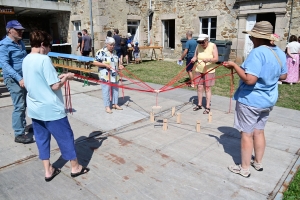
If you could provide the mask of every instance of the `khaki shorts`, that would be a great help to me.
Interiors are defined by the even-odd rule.
[[[214,86],[215,84],[215,73],[207,73],[207,74],[196,72],[195,75],[196,78],[194,80],[195,85],[202,85],[210,87],[210,86]]]

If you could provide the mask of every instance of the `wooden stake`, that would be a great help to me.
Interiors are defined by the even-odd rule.
[[[171,115],[174,116],[175,112],[175,107],[172,107],[172,110]]]
[[[150,112],[150,122],[154,122],[155,121],[154,118],[154,113],[152,112]]]
[[[163,119],[163,129],[165,132],[168,128],[167,121],[167,119]]]
[[[196,127],[196,132],[200,132],[200,120],[197,120]]]
[[[177,123],[180,124],[181,122],[181,113],[177,113]]]
[[[210,124],[212,121],[212,112],[209,112],[208,121]]]

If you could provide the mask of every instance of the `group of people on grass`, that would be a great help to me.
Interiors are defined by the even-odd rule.
[[[17,20],[8,21],[6,28],[7,34],[5,39],[0,42],[0,63],[3,68],[4,82],[10,93],[13,101],[14,109],[12,118],[15,135],[15,142],[24,143],[34,142],[32,138],[28,138],[25,134],[26,121],[25,117],[26,101],[28,117],[32,118],[32,125],[39,152],[39,157],[43,162],[45,173],[45,181],[50,181],[61,171],[50,164],[50,140],[52,134],[59,146],[63,158],[71,161],[71,176],[75,177],[88,172],[89,168],[80,165],[77,160],[74,143],[74,136],[64,109],[62,93],[60,89],[66,81],[75,77],[72,73],[63,74],[58,76],[52,64],[51,60],[47,55],[51,48],[52,38],[47,32],[37,30],[30,33],[31,53],[27,56],[22,39],[23,27]],[[250,177],[250,164],[258,171],[263,171],[262,160],[265,148],[265,139],[264,130],[269,114],[278,99],[278,81],[286,79],[287,75],[286,54],[270,41],[278,40],[273,33],[273,26],[269,22],[263,21],[256,23],[252,30],[243,32],[248,34],[255,47],[250,53],[244,63],[240,66],[233,62],[229,61],[222,63],[226,68],[234,69],[240,78],[239,86],[233,97],[237,102],[233,126],[241,132],[241,164],[227,167],[232,172],[246,177]],[[191,86],[197,87],[198,99],[198,105],[192,110],[196,111],[202,108],[202,93],[206,92],[206,105],[203,114],[210,113],[211,88],[214,84],[216,62],[218,62],[218,52],[215,44],[210,42],[207,34],[200,34],[195,44],[190,40],[186,43],[194,48],[194,52],[184,51],[188,55],[187,68],[189,73],[195,64],[195,79],[190,72]],[[122,110],[118,103],[118,71],[124,68],[119,58],[120,54],[116,43],[120,41],[118,37],[107,36],[105,46],[97,52],[94,64],[99,67],[99,79],[107,84],[102,84],[103,102],[107,113],[112,113],[111,108]],[[191,39],[192,33],[187,31],[187,37]],[[111,102],[109,92],[110,86],[112,91]],[[180,59],[184,59],[184,53]],[[251,155],[254,149],[254,156]]]

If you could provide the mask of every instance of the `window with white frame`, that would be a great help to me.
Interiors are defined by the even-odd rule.
[[[207,18],[200,18],[200,34],[207,34],[209,36],[210,40],[216,40],[216,33],[217,29],[216,31],[217,25],[217,18],[215,17],[209,17]]]
[[[139,42],[139,21],[137,20],[128,20],[127,23],[127,30],[129,34],[130,32],[132,36],[132,40],[135,42]]]
[[[74,32],[75,31],[80,31],[81,29],[81,21],[73,21]]]

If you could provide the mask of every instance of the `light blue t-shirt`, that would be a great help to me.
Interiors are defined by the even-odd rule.
[[[187,57],[189,58],[193,57],[197,46],[197,42],[193,39],[189,39],[186,43],[185,45],[185,49],[188,49]]]
[[[275,56],[270,49],[265,46],[259,46],[251,51],[247,58],[241,66],[247,74],[253,75],[259,78],[254,85],[249,85],[245,84],[241,79],[237,90],[234,95],[234,99],[246,105],[258,108],[266,108],[274,106],[278,98],[278,82],[280,75],[287,73],[286,56],[282,50],[276,46],[275,47],[271,47],[277,55],[281,62],[282,66],[281,67],[279,63]]]
[[[26,88],[28,92],[27,95],[27,113],[28,117],[39,120],[44,121],[51,121],[61,119],[66,117],[64,106],[62,93],[60,89],[58,90],[52,90],[50,86],[60,81],[58,75],[52,64],[51,59],[46,55],[35,53],[27,55],[24,59],[22,66],[24,82]]]

